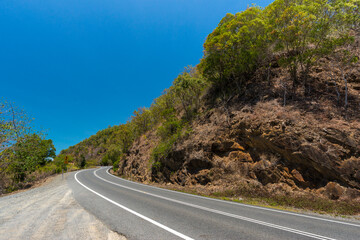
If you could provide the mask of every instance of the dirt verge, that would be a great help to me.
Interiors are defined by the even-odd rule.
[[[125,240],[126,238],[110,230],[102,223],[92,215],[82,208],[73,197],[72,192],[63,178],[59,175],[45,180],[40,187],[2,197],[0,199],[0,239],[94,239]]]

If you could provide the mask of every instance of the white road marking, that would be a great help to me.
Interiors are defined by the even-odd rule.
[[[275,209],[256,206],[245,204],[234,202],[223,200],[212,198],[204,197],[202,196],[185,193],[171,190],[152,186],[132,181],[115,176],[109,173],[110,168],[108,168],[106,172],[107,172],[107,174],[115,178],[132,183],[143,186],[160,190],[189,196],[208,200],[217,201],[223,203],[243,206],[245,207],[259,209],[284,214],[313,219],[318,220],[335,223],[352,226],[360,228],[360,225],[358,224],[351,223],[328,219],[312,216],[296,213],[278,210]]]
[[[183,239],[188,240],[193,240],[193,239],[187,236],[168,227],[162,224],[143,215],[120,204],[104,196],[97,192],[86,186],[78,180],[77,175],[78,173],[82,172],[82,171],[75,173],[75,180],[82,186],[88,190],[102,198],[111,203],[133,214],[155,225],[177,236]]]
[[[146,192],[115,183],[105,179],[97,175],[96,172],[101,169],[99,169],[93,172],[96,177],[104,181],[117,186],[130,190],[144,194],[163,199],[169,201],[184,205],[199,209],[218,214],[238,219],[245,221],[254,223],[265,226],[297,234],[309,237],[316,239],[327,240],[335,240],[335,239],[303,231],[286,227],[266,222],[261,221],[254,219],[241,216],[209,208],[189,203],[184,202],[169,198],[154,194]]]

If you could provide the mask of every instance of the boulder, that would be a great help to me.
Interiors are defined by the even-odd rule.
[[[253,160],[250,155],[251,154],[241,151],[232,151],[231,153],[230,151],[228,158],[229,156],[229,160],[244,162],[253,162]]]
[[[294,168],[291,172],[292,175],[294,180],[299,183],[303,183],[306,181],[302,178],[304,177],[300,174],[300,172],[295,169]]]
[[[214,152],[222,152],[239,151],[243,151],[245,150],[241,145],[234,141],[217,141],[213,143],[212,142],[211,150]]]
[[[338,199],[344,194],[345,190],[345,188],[341,186],[337,183],[333,182],[329,182],[325,187],[324,192],[323,194],[329,198],[333,200],[337,200]]]
[[[324,136],[329,142],[334,143],[352,150],[354,152],[355,152],[359,151],[358,144],[357,144],[355,139],[350,136],[346,133],[338,129],[332,128],[324,128],[323,130]]]
[[[253,165],[253,170],[255,171],[259,171],[264,170],[270,167],[271,166],[271,162],[267,160],[261,160],[257,162]]]

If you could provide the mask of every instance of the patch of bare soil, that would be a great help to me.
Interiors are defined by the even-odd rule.
[[[93,239],[124,240],[124,237],[110,230],[102,223],[78,204],[73,197],[72,193],[65,180],[59,175],[46,179],[42,184],[42,186],[31,189],[27,191],[20,192],[6,196],[0,198],[0,239],[81,239]]]

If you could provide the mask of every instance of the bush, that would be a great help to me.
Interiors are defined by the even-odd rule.
[[[117,171],[119,167],[120,159],[119,159],[113,163],[113,171],[116,172]]]
[[[84,164],[85,165],[80,168],[90,167],[97,166],[98,164],[98,163],[96,159],[89,159],[91,160],[87,160],[85,163],[85,161],[83,162]]]
[[[100,163],[101,166],[108,166],[109,164],[109,158],[107,154],[106,154],[102,159]]]
[[[156,147],[153,150],[151,154],[151,158],[150,159],[152,163],[152,168],[159,170],[161,166],[161,162],[168,156],[172,149],[173,145],[180,136],[182,134],[178,133],[177,133],[167,140],[166,140],[162,142]]]
[[[163,140],[167,139],[178,132],[182,129],[182,125],[181,121],[174,118],[170,119],[171,120],[166,121],[158,128],[157,133],[162,139]]]

